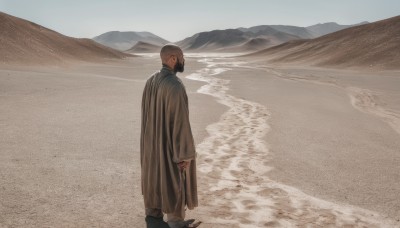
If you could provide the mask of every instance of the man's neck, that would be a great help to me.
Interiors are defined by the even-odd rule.
[[[177,73],[175,72],[174,71],[171,67],[166,64],[162,64],[163,68],[164,68],[174,73]]]

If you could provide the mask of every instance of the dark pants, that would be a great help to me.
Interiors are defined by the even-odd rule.
[[[175,211],[171,213],[167,213],[167,220],[169,227],[174,228],[180,228],[184,227],[185,209],[186,204],[186,200],[185,195],[186,197],[185,188],[185,172],[181,172],[181,179],[180,183],[181,183],[180,189],[181,197],[178,197],[179,199],[176,206]],[[153,208],[146,208],[146,216],[150,216],[156,218],[160,218],[162,219],[164,215],[161,209]]]

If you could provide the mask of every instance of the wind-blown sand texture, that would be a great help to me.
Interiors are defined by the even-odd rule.
[[[178,75],[184,82],[189,98],[191,124],[197,145],[200,206],[193,211],[188,211],[187,217],[203,220],[203,227],[399,227],[400,211],[399,192],[400,176],[399,134],[396,123],[400,108],[398,72],[361,72],[290,66],[286,67],[255,63],[252,58],[229,58],[220,54],[201,54],[186,56],[186,73]],[[152,73],[161,68],[158,54],[149,54],[141,57],[98,64],[85,63],[53,68],[7,66],[0,69],[0,187],[0,227],[145,227],[143,202],[140,187],[139,139],[140,131],[140,104],[144,83]]]
[[[80,39],[68,37],[39,25],[1,12],[0,13],[0,65],[20,64],[27,65],[45,65],[64,64],[68,61],[90,61],[88,62],[104,61],[104,59],[121,59],[132,55],[115,50],[95,42],[89,39]]]

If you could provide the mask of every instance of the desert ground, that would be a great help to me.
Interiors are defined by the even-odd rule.
[[[182,79],[188,92],[191,123],[197,149],[200,207],[187,213],[187,217],[201,220],[203,227],[400,227],[400,72],[368,69],[355,69],[349,70],[303,66],[270,64],[253,57],[234,57],[222,54],[186,54],[185,73],[177,75]],[[162,67],[157,53],[102,63],[76,63],[50,67],[18,66],[0,66],[0,75],[0,227],[145,227],[143,202],[141,197],[139,149],[141,96],[146,79]]]

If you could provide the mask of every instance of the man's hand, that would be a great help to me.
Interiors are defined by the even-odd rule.
[[[188,168],[189,168],[190,164],[190,161],[183,161],[179,163],[178,162],[178,166],[180,170],[181,171],[182,171]]]

